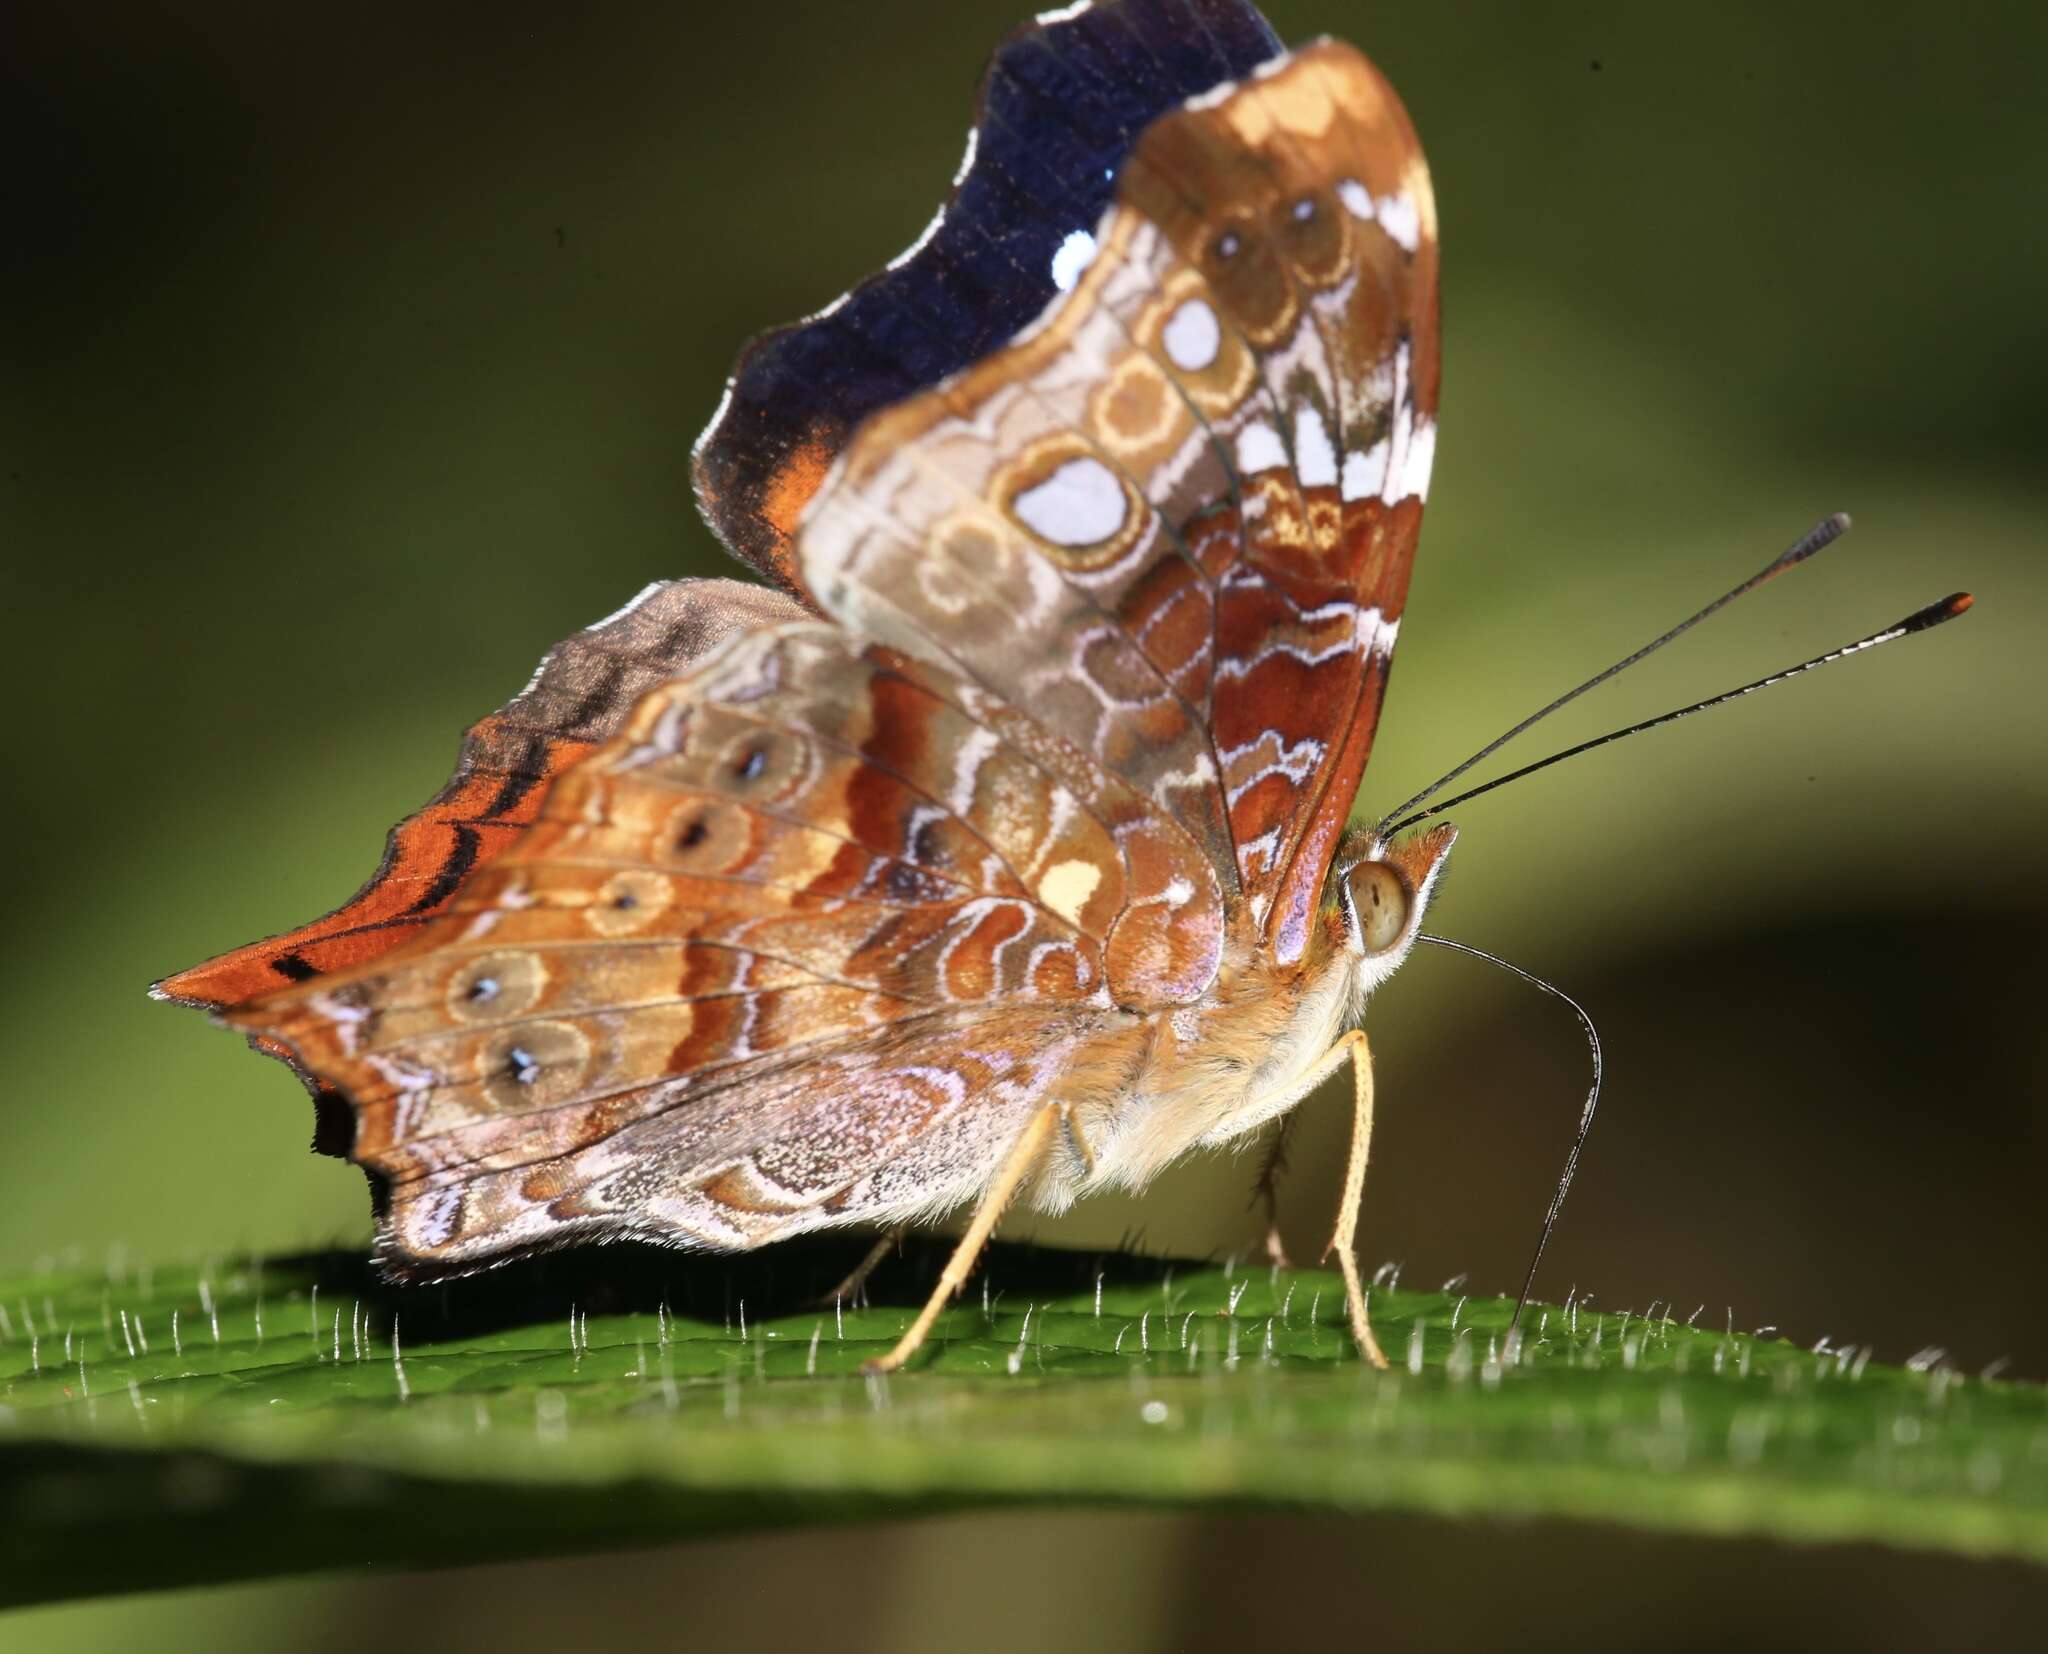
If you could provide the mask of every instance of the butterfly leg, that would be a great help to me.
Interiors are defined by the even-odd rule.
[[[875,1269],[892,1250],[897,1249],[910,1226],[906,1223],[893,1226],[882,1234],[856,1267],[829,1292],[814,1301],[814,1307],[827,1307],[852,1301]]]
[[[1369,1046],[1363,1030],[1352,1030],[1337,1042],[1325,1060],[1332,1071],[1348,1056],[1353,1073],[1355,1098],[1353,1128],[1340,1205],[1333,1234],[1323,1257],[1335,1252],[1346,1284],[1346,1307],[1351,1330],[1363,1355],[1374,1366],[1384,1369],[1389,1365],[1372,1332],[1367,1311],[1366,1289],[1355,1253],[1355,1235],[1369,1152],[1373,1113],[1374,1089]]]
[[[1267,1150],[1262,1167],[1254,1187],[1253,1202],[1263,1209],[1266,1221],[1264,1247],[1269,1264],[1274,1268],[1287,1269],[1292,1267],[1280,1233],[1278,1218],[1278,1182],[1288,1165],[1288,1149],[1295,1118],[1292,1113],[1281,1116],[1277,1130]]]
[[[1054,1103],[1039,1110],[1013,1144],[983,1194],[966,1229],[945,1266],[936,1287],[918,1315],[890,1352],[862,1365],[865,1373],[887,1373],[898,1369],[918,1350],[939,1314],[964,1285],[982,1251],[1013,1197],[1038,1169],[1060,1124],[1060,1106]]]
[[[1061,1103],[1059,1109],[1061,1126],[1076,1157],[1081,1163],[1086,1177],[1092,1177],[1095,1169],[1095,1156],[1092,1148],[1074,1115],[1070,1104]]]

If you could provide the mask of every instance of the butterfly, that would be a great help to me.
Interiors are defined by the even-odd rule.
[[[1334,1072],[1353,1076],[1354,1132],[1334,1251],[1359,1348],[1382,1365],[1352,1245],[1373,1117],[1364,1000],[1408,954],[1456,833],[1440,824],[1391,838],[1348,823],[1385,695],[1434,455],[1439,373],[1437,221],[1425,159],[1401,101],[1360,52],[1328,39],[1288,53],[1247,0],[1113,0],[1042,16],[998,50],[954,195],[914,249],[828,311],[749,346],[693,459],[701,508],[727,546],[769,582],[670,580],[553,649],[524,693],[471,729],[448,788],[393,831],[377,875],[334,915],[166,979],[159,994],[209,1008],[308,1079],[331,1129],[377,1187],[377,1258],[397,1278],[445,1277],[552,1246],[626,1238],[737,1251],[834,1224],[891,1228],[967,1208],[967,1229],[924,1308],[880,1367],[913,1353],[1013,1198],[1056,1211],[1090,1190],[1140,1187],[1184,1154],[1266,1128]]]

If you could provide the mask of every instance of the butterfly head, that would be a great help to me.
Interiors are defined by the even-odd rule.
[[[1330,885],[1350,953],[1358,960],[1363,984],[1369,988],[1385,977],[1404,959],[1420,931],[1422,919],[1458,831],[1447,822],[1388,841],[1366,826],[1347,833],[1334,860]]]

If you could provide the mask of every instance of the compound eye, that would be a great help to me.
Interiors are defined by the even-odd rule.
[[[1408,913],[1408,896],[1400,877],[1385,863],[1365,860],[1354,867],[1348,876],[1353,903],[1364,952],[1369,956],[1384,953],[1396,945],[1405,931]]]

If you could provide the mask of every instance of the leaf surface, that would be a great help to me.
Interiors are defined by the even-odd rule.
[[[1395,1370],[1370,1371],[1349,1347],[1336,1275],[999,1247],[912,1372],[870,1380],[857,1367],[896,1338],[941,1254],[916,1244],[876,1274],[874,1306],[812,1308],[858,1253],[801,1243],[733,1261],[619,1247],[537,1261],[441,1287],[390,1288],[341,1252],[119,1273],[44,1271],[0,1282],[0,1601],[22,1602],[360,1565],[419,1567],[661,1541],[700,1532],[1035,1502],[1411,1509],[1441,1514],[1599,1519],[1668,1530],[1845,1540],[2048,1559],[2048,1398],[2038,1386],[1968,1379],[1936,1360],[1886,1367],[1856,1348],[1813,1350],[1708,1324],[1711,1317],[1531,1306],[1519,1355],[1507,1353],[1508,1300],[1377,1287],[1372,1313]]]

